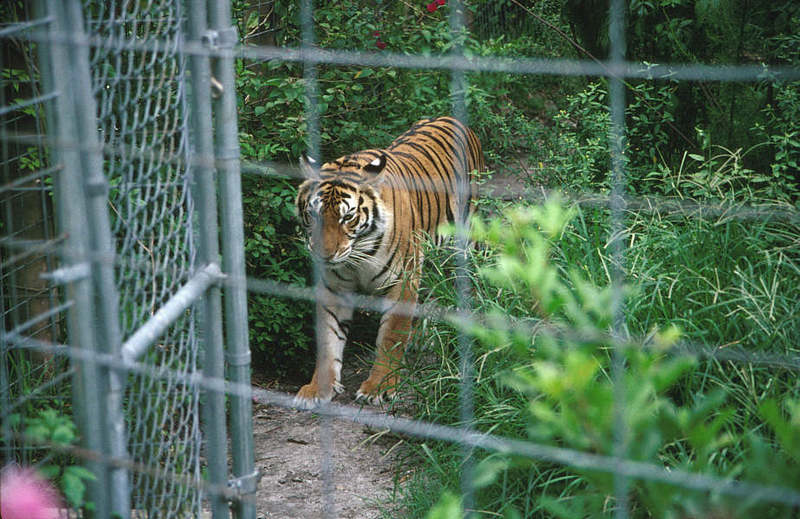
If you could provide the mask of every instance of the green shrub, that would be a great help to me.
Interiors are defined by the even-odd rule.
[[[772,352],[790,351],[797,324],[797,285],[782,287],[788,295],[756,302],[750,310],[772,308],[774,324],[755,321],[747,314],[741,289],[719,291],[694,285],[674,289],[689,293],[672,298],[676,308],[653,319],[642,319],[641,311],[662,308],[652,304],[653,291],[641,268],[631,268],[638,285],[626,291],[630,333],[643,339],[614,344],[609,335],[614,299],[609,282],[599,285],[585,277],[578,266],[584,253],[572,236],[586,236],[586,223],[593,215],[565,210],[552,200],[542,208],[517,209],[487,224],[475,222],[473,237],[486,248],[472,254],[482,263],[475,278],[475,305],[486,318],[460,328],[475,339],[475,426],[479,430],[607,456],[615,455],[617,403],[621,397],[626,458],[690,472],[798,488],[800,473],[792,466],[797,453],[797,384],[757,365],[742,371],[738,365],[691,356],[672,350],[681,334],[676,327],[662,327],[672,319],[688,327],[685,339],[712,344],[723,338],[692,326],[699,312],[722,312],[714,318],[738,322],[736,336],[750,349],[769,347]],[[533,516],[581,517],[612,513],[615,507],[614,476],[610,471],[581,469],[475,452],[478,509],[489,514]],[[651,480],[629,480],[629,505],[633,516],[678,517],[729,514],[734,517],[774,516],[789,517],[792,509],[747,496],[734,498],[711,491],[698,491]],[[419,379],[408,385],[421,401],[418,417],[446,423],[459,423],[456,327],[425,323],[415,342],[443,355],[438,366],[412,370]],[[427,489],[423,494],[412,481],[411,516],[419,516],[437,500],[429,488],[457,489],[461,451],[455,447],[425,444],[419,446],[417,462],[423,463]],[[744,241],[739,259],[764,255],[764,234],[751,228],[752,235],[731,236],[732,241]],[[450,302],[446,286],[453,280],[439,268],[427,282],[428,296],[446,304]],[[653,247],[648,255],[659,259],[660,231],[638,238]],[[684,269],[705,274],[698,262],[706,259],[680,257]],[[624,372],[614,375],[614,347],[625,363]],[[690,230],[679,236],[684,247],[699,237]],[[769,336],[747,337],[766,325],[773,330]],[[647,245],[631,248],[634,263]],[[659,265],[654,271],[675,272],[677,266]],[[756,378],[752,385],[738,378],[737,373]],[[775,271],[770,279],[781,279]]]
[[[330,159],[364,148],[385,146],[421,118],[451,113],[450,75],[448,71],[320,65],[317,71],[318,105],[322,159]],[[308,135],[306,88],[301,64],[273,61],[260,63],[239,61],[237,67],[241,156],[246,161],[296,164],[299,156],[306,151]],[[316,44],[322,48],[378,51],[377,39],[386,44],[386,52],[425,54],[447,53],[452,43],[448,30],[447,7],[429,14],[423,5],[390,4],[376,7],[348,0],[318,7],[315,11]],[[294,190],[299,180],[248,176],[243,181],[247,275],[302,285],[310,284],[309,267],[294,213]],[[490,159],[517,166],[513,158],[533,146],[541,130],[539,124],[528,116],[544,107],[544,96],[529,96],[530,79],[508,74],[472,74],[467,102],[471,124],[479,133]],[[312,346],[311,304],[252,293],[249,297],[250,337],[256,361],[275,374],[284,375],[307,371],[312,365],[300,361]],[[242,2],[234,4],[242,35],[264,31],[265,24],[273,28],[269,43],[282,46],[299,46],[298,6],[294,3],[276,3],[273,14],[264,14]],[[522,55],[541,43],[532,38],[509,42],[501,39],[480,41],[469,37],[464,45],[472,54]]]
[[[26,441],[35,447],[34,456],[43,462],[37,468],[42,475],[52,481],[59,489],[66,499],[69,506],[76,509],[83,507],[93,511],[94,503],[85,501],[86,483],[95,479],[94,474],[79,464],[71,456],[53,450],[52,446],[67,448],[77,445],[79,439],[76,427],[71,418],[56,409],[44,406],[35,413],[24,417],[20,414],[11,414],[8,418],[13,433],[22,435]]]

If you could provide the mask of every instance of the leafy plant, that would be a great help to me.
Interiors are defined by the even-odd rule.
[[[800,472],[790,468],[797,454],[794,438],[800,431],[795,400],[778,401],[767,397],[748,414],[741,404],[738,383],[711,384],[707,365],[698,358],[672,351],[682,333],[674,327],[643,329],[641,339],[614,340],[610,334],[615,296],[612,285],[600,286],[584,277],[569,261],[570,234],[578,230],[584,236],[585,217],[550,200],[542,207],[512,209],[501,218],[473,223],[473,238],[487,248],[488,259],[478,270],[476,303],[488,314],[484,320],[459,325],[476,340],[475,427],[513,436],[526,436],[536,442],[614,457],[622,444],[625,458],[689,472],[795,487],[800,483]],[[535,510],[557,517],[582,517],[612,512],[616,506],[614,470],[563,468],[496,455],[474,454],[483,460],[477,464],[475,483],[479,489],[480,509],[492,513],[533,515]],[[789,516],[791,509],[754,499],[734,499],[712,491],[701,492],[654,480],[631,479],[628,488],[629,506],[634,516],[679,517],[728,514],[734,517]],[[427,395],[423,416],[449,419],[459,415],[441,400],[457,397],[452,367],[438,367],[439,377],[423,378],[418,393]],[[448,450],[435,451],[425,447],[426,456],[443,476],[459,456]],[[628,326],[638,329],[641,322],[637,317],[641,289],[625,291],[632,307]],[[539,481],[534,488],[521,489],[518,482],[522,477]],[[442,332],[428,329],[423,340],[428,344]],[[486,305],[482,292],[492,293],[496,304]],[[452,488],[452,477],[443,477],[444,488]],[[516,309],[528,307],[528,312],[515,316]],[[766,474],[768,464],[780,475]],[[786,399],[786,392],[777,392],[776,397]],[[454,350],[444,349],[444,356],[453,355]],[[614,363],[625,367],[615,372]],[[769,431],[758,424],[766,421]]]
[[[321,155],[325,161],[364,148],[386,146],[420,118],[451,113],[450,75],[447,71],[399,69],[395,68],[321,65],[316,69],[318,98],[315,107],[319,116]],[[274,60],[266,62],[237,62],[237,91],[240,97],[239,110],[240,146],[244,161],[296,164],[299,156],[307,150],[309,136],[307,86],[301,65]],[[324,48],[423,54],[446,54],[452,46],[445,3],[431,12],[423,5],[386,4],[376,7],[349,0],[315,8],[315,35],[317,45]],[[275,170],[275,177],[246,176],[244,181],[245,243],[248,276],[308,286],[310,279],[309,264],[294,213],[294,190],[299,180],[278,177],[288,172]],[[472,127],[479,131],[488,156],[518,168],[517,161],[507,157],[526,154],[541,133],[540,125],[526,117],[542,111],[547,95],[529,96],[530,80],[508,74],[473,74],[466,98]],[[256,361],[277,375],[293,375],[310,368],[307,363],[293,362],[305,356],[312,344],[311,312],[309,304],[271,296],[251,294],[249,301],[251,339]],[[299,14],[296,4],[276,4],[271,12],[236,1],[233,8],[239,17],[240,33],[246,36],[267,30],[271,45],[291,46],[300,45]],[[521,56],[532,48],[542,48],[542,42],[533,37],[510,42],[501,39],[483,40],[468,37],[463,42],[466,53]],[[520,99],[502,108],[503,101]]]
[[[52,445],[67,448],[78,443],[77,430],[71,418],[54,409],[45,407],[41,409],[34,415],[24,417],[19,414],[13,414],[8,418],[12,429],[20,430],[25,439],[35,445],[47,446]],[[94,474],[80,465],[74,464],[68,456],[57,456],[56,461],[52,461],[50,457],[44,458],[49,462],[44,462],[38,468],[42,475],[54,482],[61,491],[71,507],[76,508],[85,507],[91,510],[94,504],[85,501],[86,483],[95,479]]]

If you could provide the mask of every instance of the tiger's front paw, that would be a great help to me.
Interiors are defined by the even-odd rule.
[[[324,402],[329,402],[335,393],[341,393],[344,388],[339,382],[334,383],[328,391],[322,392],[319,387],[316,381],[312,380],[309,384],[302,386],[296,395],[293,401],[294,406],[301,409],[312,409]]]
[[[362,383],[356,394],[356,400],[366,400],[370,405],[379,406],[385,400],[392,400],[396,395],[396,389],[397,381],[396,377],[387,376],[382,378],[374,377],[370,377]]]

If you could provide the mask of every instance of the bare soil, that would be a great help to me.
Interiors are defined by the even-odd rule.
[[[320,439],[321,417],[312,413],[255,403],[254,412],[255,465],[264,473],[257,491],[257,518],[304,519],[322,518],[326,501],[322,471],[322,453]],[[334,517],[342,519],[375,519],[392,515],[382,515],[381,510],[391,510],[391,498],[394,487],[398,438],[390,439],[379,431],[349,421],[329,420],[333,439],[333,499]],[[347,405],[354,402],[356,389],[365,376],[369,366],[362,360],[346,358],[342,376],[346,391],[333,400]],[[269,384],[269,388],[294,393],[300,386]]]

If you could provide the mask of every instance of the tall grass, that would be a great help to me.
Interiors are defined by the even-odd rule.
[[[623,267],[632,289],[626,300],[626,328],[630,337],[645,337],[671,324],[680,328],[685,348],[717,352],[734,349],[755,353],[796,355],[800,330],[800,240],[795,222],[780,213],[742,220],[731,216],[750,199],[701,197],[693,200],[722,206],[721,216],[703,217],[687,212],[632,211],[627,214],[628,239]],[[663,440],[650,462],[716,475],[790,486],[800,484],[800,471],[791,468],[800,450],[780,435],[800,437],[800,412],[793,402],[800,401],[800,380],[792,368],[766,363],[724,360],[701,355],[662,392],[656,391],[653,402],[670,408],[675,416],[693,412],[700,428],[691,433],[666,432],[655,417],[640,423],[642,437],[654,434]],[[491,453],[474,452],[479,467],[494,467],[491,483],[481,485],[477,494],[478,517],[576,517],[611,513],[615,505],[612,492],[604,494],[604,482],[584,473],[550,463],[504,458]],[[516,438],[538,438],[534,430],[548,427],[536,422],[531,408],[548,404],[547,394],[518,390],[508,376],[530,361],[504,334],[504,339],[474,341],[474,373],[475,427],[479,430]],[[415,333],[405,392],[414,395],[416,418],[442,423],[459,424],[457,330],[450,324],[423,320]],[[604,209],[575,207],[575,214],[548,253],[552,267],[573,291],[575,274],[600,290],[609,284],[608,215]],[[408,461],[419,467],[402,487],[402,500],[409,517],[421,517],[436,503],[442,490],[458,491],[462,454],[456,445],[411,442]],[[788,517],[787,509],[754,502],[727,501],[714,494],[642,484],[636,490],[631,512],[638,518],[667,513],[687,516],[712,514],[745,518],[759,512]],[[543,314],[538,301],[521,287],[497,286],[484,273],[509,251],[483,244],[471,251],[474,308],[480,315],[505,315],[535,328]],[[423,290],[425,300],[443,305],[455,305],[453,270],[446,252],[430,250]],[[666,355],[653,360],[656,371],[648,372],[629,356],[628,366],[635,385],[658,376]],[[762,208],[785,209],[785,205],[762,200]],[[555,435],[556,444],[570,446],[568,438]],[[528,349],[542,348],[536,338],[529,339]],[[709,435],[702,442],[685,434]],[[586,298],[583,311],[591,311],[591,298]],[[546,360],[557,364],[565,359],[556,356]],[[566,404],[560,402],[553,409],[562,410]],[[490,325],[482,333],[493,333]]]

